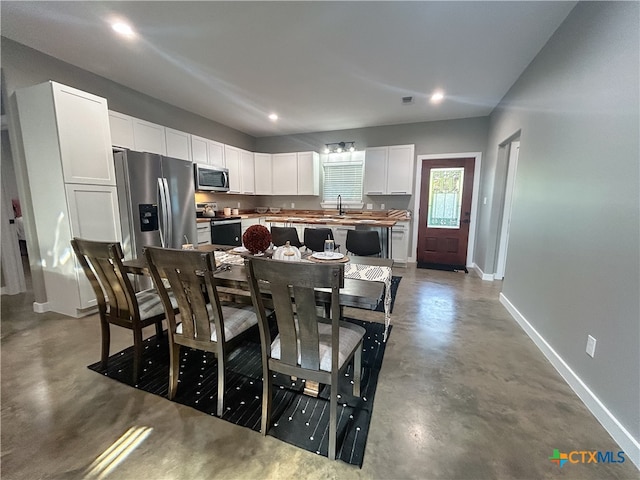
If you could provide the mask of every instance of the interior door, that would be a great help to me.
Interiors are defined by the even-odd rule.
[[[473,190],[474,158],[462,158],[458,159],[445,159],[423,160],[422,169],[417,255],[418,266],[466,270],[466,261]]]

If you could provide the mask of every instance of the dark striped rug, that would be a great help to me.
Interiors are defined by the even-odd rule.
[[[364,327],[367,332],[364,340],[361,397],[351,396],[351,369],[341,380],[338,391],[339,395],[337,458],[354,465],[362,466],[378,377],[386,346],[383,340],[384,325],[351,319],[344,319]],[[303,381],[292,382],[290,377],[276,375],[275,382],[272,424],[268,434],[289,443],[326,457],[328,448],[329,386],[321,389],[318,399],[302,394]],[[258,331],[256,327],[230,355],[227,370],[227,387],[225,393],[225,411],[221,418],[259,433],[261,420],[262,372]],[[107,371],[101,370],[99,362],[87,367],[113,379],[150,393],[166,397],[168,392],[169,358],[167,335],[157,342],[155,336],[145,340],[144,370],[138,385],[131,385],[133,346],[110,357]],[[182,347],[181,351],[180,382],[175,401],[215,417],[217,398],[217,361],[212,354]]]

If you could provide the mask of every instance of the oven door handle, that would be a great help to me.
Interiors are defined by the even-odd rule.
[[[238,224],[242,224],[240,220],[223,220],[221,221],[212,221],[211,224],[212,227],[220,225]]]

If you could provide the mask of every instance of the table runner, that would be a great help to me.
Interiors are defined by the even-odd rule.
[[[375,266],[347,263],[345,266],[345,278],[382,282],[385,284],[385,296],[384,300],[385,322],[385,328],[383,337],[383,341],[386,342],[390,322],[391,290],[392,271],[391,267],[381,266]],[[227,252],[215,251],[216,262],[219,264],[242,265],[244,264],[245,257],[240,255],[225,253]],[[306,260],[301,260],[306,262],[313,263]]]
[[[345,266],[345,278],[357,279],[382,282],[385,284],[385,296],[384,300],[385,320],[385,328],[383,336],[383,341],[386,342],[390,321],[391,291],[392,270],[391,267],[381,266],[373,266],[347,263]]]

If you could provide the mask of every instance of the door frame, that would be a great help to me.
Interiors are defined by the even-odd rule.
[[[474,253],[476,233],[478,202],[480,184],[481,152],[463,152],[460,153],[418,155],[415,176],[414,205],[413,209],[414,215],[414,222],[418,222],[420,218],[421,181],[422,175],[422,164],[424,160],[447,159],[451,160],[463,158],[474,158],[474,179],[472,193],[471,218],[469,229],[469,234],[466,259],[466,268],[474,267]],[[417,263],[417,253],[418,229],[416,224],[412,225],[413,232],[412,237],[412,250],[408,261],[412,263]]]
[[[506,268],[506,262],[508,250],[508,242],[513,203],[513,196],[515,188],[515,183],[520,145],[520,138],[519,136],[508,143],[509,151],[507,157],[507,172],[505,193],[499,240],[498,241],[498,253],[496,259],[496,265],[495,269],[494,280],[503,280]]]

